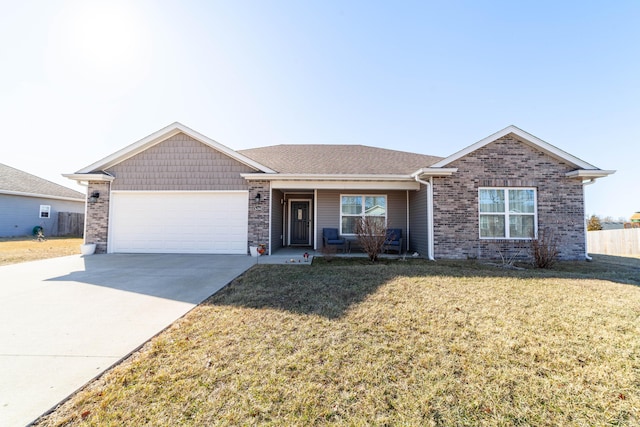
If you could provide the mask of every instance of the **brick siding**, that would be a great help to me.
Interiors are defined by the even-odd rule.
[[[87,194],[90,195],[97,190],[100,194],[96,202],[87,202],[86,225],[84,239],[85,243],[96,243],[96,253],[106,253],[107,249],[108,233],[108,220],[110,199],[109,182],[89,182]]]
[[[248,239],[248,246],[256,246],[260,244],[265,244],[269,249],[269,243],[270,239],[269,232],[270,187],[270,181],[250,181],[249,186]],[[258,192],[261,196],[260,202],[256,202],[255,198]]]
[[[564,174],[576,168],[558,160],[518,140],[513,134],[509,134],[447,165],[459,169],[453,176],[434,179],[434,241],[436,258],[462,259],[467,258],[500,259],[500,255],[531,259],[530,240],[480,240],[479,235],[478,187],[533,187],[537,189],[538,223],[538,232],[551,231],[558,240],[559,259],[568,260],[585,259],[584,199],[581,181],[567,178]]]

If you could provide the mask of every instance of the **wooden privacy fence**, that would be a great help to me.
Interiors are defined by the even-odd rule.
[[[609,230],[591,231],[587,232],[587,247],[589,253],[613,255],[640,255],[640,228],[635,228],[631,229],[623,229]]]
[[[84,213],[58,212],[58,236],[73,236],[82,237],[84,228]]]

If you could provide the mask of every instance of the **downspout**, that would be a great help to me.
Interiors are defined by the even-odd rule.
[[[587,219],[585,214],[584,217],[584,225],[585,253],[585,257],[586,261],[592,261],[592,256],[591,258],[588,254],[588,250],[587,225]],[[591,179],[587,181],[583,181],[583,206],[586,199],[586,191],[585,187],[594,183],[595,183],[595,179]]]
[[[427,256],[430,261],[435,261],[434,255],[434,245],[433,238],[434,240],[433,219],[433,193],[432,189],[433,185],[433,179],[431,176],[428,181],[421,180],[418,175],[414,176],[415,181],[426,186],[427,188],[427,216],[428,248],[428,252]]]

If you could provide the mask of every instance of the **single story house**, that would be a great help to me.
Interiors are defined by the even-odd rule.
[[[58,216],[60,212],[84,213],[85,205],[85,194],[0,163],[0,237],[32,236],[34,227],[42,227],[45,236],[58,236]]]
[[[93,196],[87,205],[86,243],[97,243],[97,253],[206,253],[247,254],[249,247],[264,244],[269,254],[281,247],[298,245],[321,249],[323,228],[337,228],[342,236],[353,239],[356,221],[368,215],[376,215],[391,228],[402,229],[404,250],[431,259],[497,258],[501,255],[525,253],[533,239],[546,229],[559,239],[560,259],[584,259],[586,255],[584,185],[615,172],[600,169],[514,126],[510,126],[446,158],[359,145],[280,145],[241,150],[233,150],[179,123],[174,123],[66,177],[88,183],[88,193]]]

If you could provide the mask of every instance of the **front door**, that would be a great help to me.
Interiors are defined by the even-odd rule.
[[[290,242],[291,245],[310,245],[310,221],[309,217],[310,205],[310,201],[291,201],[291,219]]]

